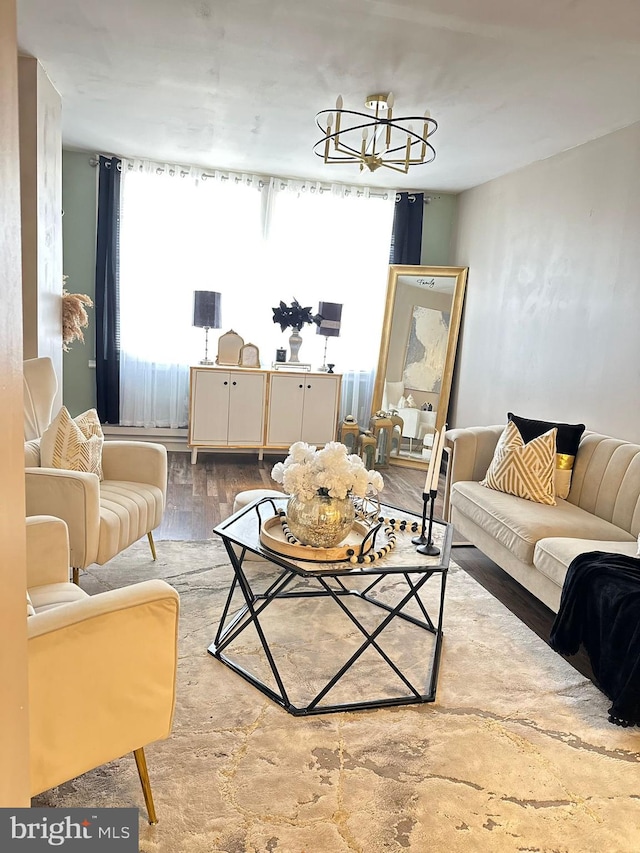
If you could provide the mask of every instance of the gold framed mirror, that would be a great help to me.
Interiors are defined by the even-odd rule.
[[[428,468],[435,431],[440,431],[446,422],[466,285],[468,267],[390,265],[379,358],[373,397],[373,413],[380,411],[397,414],[402,420],[401,439],[395,443],[389,460],[392,464]]]

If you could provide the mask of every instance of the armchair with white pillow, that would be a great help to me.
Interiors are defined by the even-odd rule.
[[[23,364],[25,400],[25,449],[26,515],[51,515],[63,519],[68,526],[73,580],[77,583],[80,571],[93,563],[104,564],[146,534],[155,560],[156,555],[152,532],[161,522],[165,505],[167,478],[167,456],[165,446],[156,443],[132,441],[108,441],[101,445],[101,468],[74,470],[64,467],[43,467],[43,462],[60,452],[61,441],[57,435],[43,435],[59,426],[61,412],[52,420],[52,408],[58,381],[50,358],[27,359]],[[47,459],[41,457],[41,443]]]
[[[163,580],[151,580],[90,596],[69,580],[69,559],[67,526],[60,518],[40,516],[27,518],[27,609],[31,796],[38,794],[133,751],[142,785],[150,823],[157,822],[143,747],[171,735],[175,702],[179,600],[177,592]]]

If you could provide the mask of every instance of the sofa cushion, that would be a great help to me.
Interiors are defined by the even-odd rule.
[[[104,439],[100,422],[96,410],[92,408],[73,419],[64,405],[43,434],[40,443],[41,467],[71,470],[94,473],[102,480],[102,448]]]
[[[539,504],[511,495],[488,489],[477,482],[464,481],[453,484],[451,502],[458,511],[473,521],[523,562],[533,564],[535,544],[542,538],[556,536],[627,542],[636,540],[628,532],[566,501],[559,500],[555,506]]]
[[[525,443],[553,428],[557,428],[556,443],[555,484],[556,497],[566,498],[570,492],[572,470],[576,455],[578,451],[580,440],[585,430],[585,424],[570,424],[525,418],[508,412],[508,419],[514,422],[518,428]]]
[[[562,587],[570,562],[580,554],[595,551],[622,554],[629,556],[636,556],[637,544],[633,541],[620,541],[585,539],[561,537],[543,538],[535,546],[533,562],[536,568],[550,579]]]
[[[552,429],[545,433],[525,443],[516,425],[511,420],[506,426],[497,444],[492,461],[481,484],[489,488],[547,505],[555,505],[554,477],[556,449],[556,430]]]

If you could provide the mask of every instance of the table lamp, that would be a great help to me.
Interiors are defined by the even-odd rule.
[[[208,359],[208,332],[210,328],[221,328],[221,295],[219,292],[207,291],[194,291],[194,301],[193,326],[200,327],[205,329],[205,352],[204,359],[199,362],[202,365],[212,365],[214,362]]]
[[[319,369],[320,372],[331,372],[328,367],[326,361],[328,337],[339,336],[340,332],[342,304],[327,302],[319,302],[318,313],[322,319],[316,330],[316,333],[325,336],[323,364]]]

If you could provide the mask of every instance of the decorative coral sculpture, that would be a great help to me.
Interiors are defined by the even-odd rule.
[[[89,319],[84,306],[93,307],[93,302],[89,296],[85,294],[70,293],[63,287],[62,297],[63,301],[62,306],[62,327],[63,349],[67,353],[70,349],[69,344],[76,340],[84,341],[84,336],[82,330],[88,326]],[[63,281],[67,280],[65,275]]]

